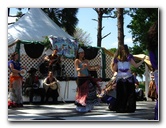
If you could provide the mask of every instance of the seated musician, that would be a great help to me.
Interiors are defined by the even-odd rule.
[[[60,85],[58,80],[53,76],[53,72],[51,71],[49,71],[48,75],[44,80],[43,84],[46,91],[46,98],[45,102],[47,103],[50,97],[53,99],[53,103],[56,104],[58,103],[58,99],[60,91]]]
[[[38,76],[35,75],[37,70],[38,69],[32,68],[27,72],[29,73],[29,77],[27,78],[23,87],[24,87],[23,90],[23,91],[25,94],[26,95],[30,97],[30,101],[31,105],[33,102],[33,98],[35,95],[39,95],[41,97],[41,101],[39,102],[44,103],[45,93],[45,89],[43,88],[39,88],[40,84],[38,77]]]
[[[48,62],[48,71],[52,71],[54,76],[59,77],[61,73],[61,63],[60,56],[58,56],[57,51],[55,48],[52,52],[52,54],[45,57],[44,60]]]
[[[102,89],[101,94],[98,95],[99,98],[101,98],[101,101],[108,104],[108,107],[110,111],[115,111],[116,109],[116,78],[117,72],[115,72],[113,76],[110,81],[109,81],[107,85],[106,84],[104,89]]]

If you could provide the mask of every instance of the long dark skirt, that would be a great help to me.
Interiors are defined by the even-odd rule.
[[[117,103],[116,101],[117,105],[116,104],[117,108],[116,112],[120,113],[129,112],[135,112],[136,108],[136,100],[135,87],[133,79],[133,77],[129,77],[131,78],[123,79],[119,79],[117,82],[117,88],[116,86],[117,92]]]
[[[95,105],[99,103],[99,100],[96,93],[97,85],[96,81],[93,78],[89,77],[78,77],[77,80],[77,88],[76,97],[75,104],[80,107],[85,107],[89,106],[93,107]]]

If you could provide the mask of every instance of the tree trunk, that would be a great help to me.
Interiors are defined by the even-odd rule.
[[[97,46],[100,47],[101,47],[102,33],[102,17],[103,13],[101,9],[102,8],[99,8],[98,13],[98,29],[97,33],[98,31],[97,36]]]
[[[117,8],[117,17],[118,31],[118,48],[120,45],[124,45],[124,35],[123,22],[124,24],[123,19],[124,21],[123,16],[123,10],[125,9],[121,8]]]
[[[8,8],[8,18],[10,14],[10,8]]]

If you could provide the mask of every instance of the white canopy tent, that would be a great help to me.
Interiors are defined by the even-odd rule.
[[[8,27],[8,47],[9,47],[16,42],[16,40],[36,41],[43,41],[46,35],[47,36],[52,35],[54,36],[72,40],[74,38],[67,33],[55,23],[39,8],[31,8],[27,13],[16,22]],[[11,50],[12,53],[14,49],[14,48],[10,49],[9,50],[9,54]],[[21,48],[20,52],[23,53],[24,53],[22,47]]]

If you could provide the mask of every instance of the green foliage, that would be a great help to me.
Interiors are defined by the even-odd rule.
[[[79,43],[79,47],[81,47],[85,46],[84,43]]]
[[[127,13],[130,15],[132,19],[130,23],[127,27],[131,29],[130,33],[131,32],[134,45],[131,49],[130,47],[130,53],[135,54],[143,54],[148,55],[147,46],[147,33],[151,25],[158,20],[158,8],[130,8],[130,11]],[[131,71],[134,72],[136,72],[142,78],[145,71],[145,65],[142,65],[138,68],[131,67]],[[136,62],[139,62],[137,59]]]
[[[145,83],[143,82],[139,82],[139,88],[140,88],[144,89],[142,90],[145,91]]]
[[[115,53],[117,49],[118,48],[112,48],[108,50],[112,53]]]
[[[74,34],[74,38],[81,44],[87,45],[86,46],[91,44],[92,43],[90,38],[90,34],[85,31],[82,31],[84,30],[80,28],[76,28],[76,30]]]
[[[135,44],[134,45],[131,49],[131,46],[129,49],[130,53],[134,55],[139,54],[144,54],[147,52],[143,51],[143,49],[141,47]],[[143,63],[140,67],[136,68],[132,66],[131,65],[131,70],[132,72],[136,72],[137,73],[139,77],[143,78],[143,75],[145,71],[145,66]],[[140,60],[135,60],[137,64]]]
[[[69,35],[73,36],[73,35],[75,31],[75,29],[78,23],[78,20],[76,16],[78,11],[78,8],[42,8],[43,11],[54,21],[57,25],[65,30]]]
[[[132,36],[133,40],[133,43],[138,44],[142,49],[142,50],[146,49],[146,45],[147,33],[150,27],[154,22],[158,21],[158,8],[136,8],[132,9],[129,10],[131,10],[129,14],[132,18],[131,22],[130,23],[127,27],[131,29]]]
[[[45,36],[44,41],[43,39],[42,43],[46,49],[48,49],[52,47],[52,46],[49,40],[48,36]]]

